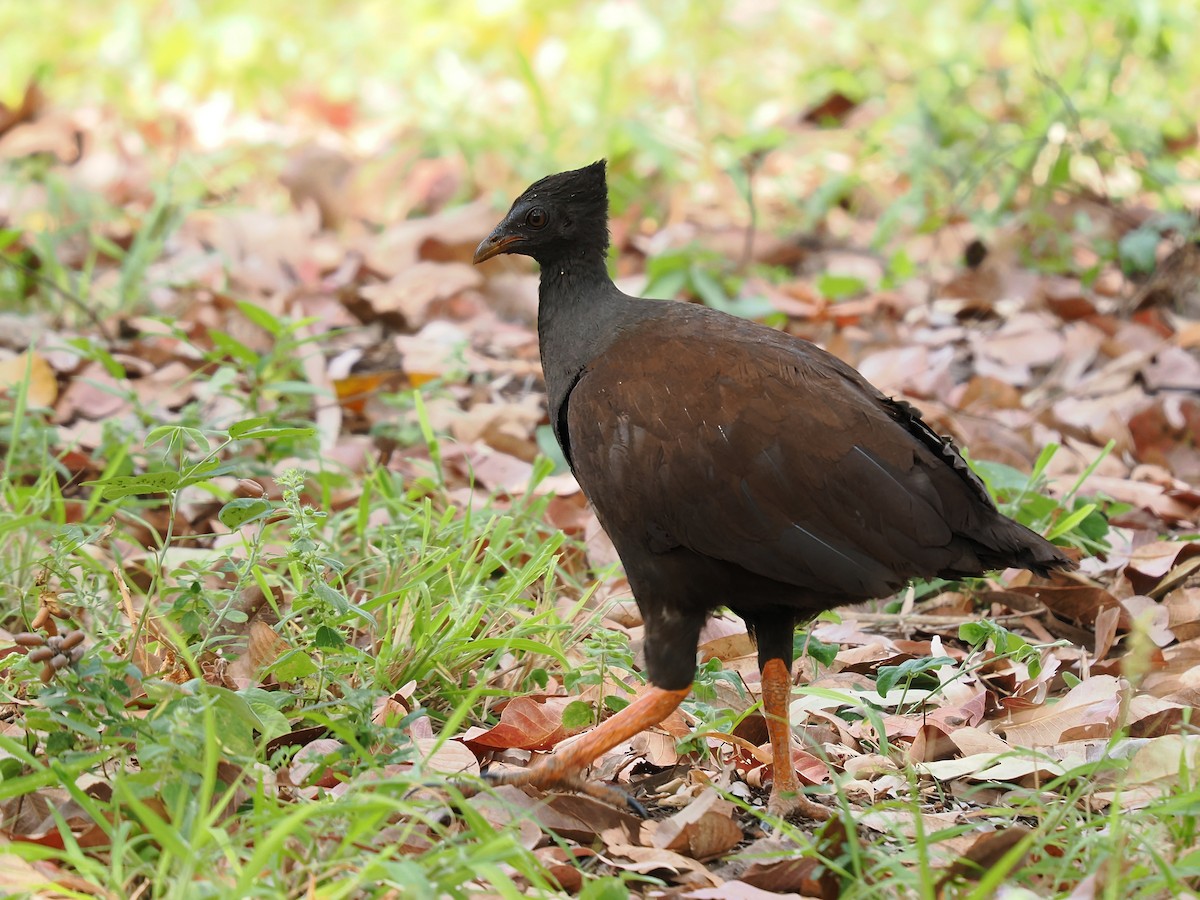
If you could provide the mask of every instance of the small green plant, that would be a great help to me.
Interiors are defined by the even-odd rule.
[[[765,298],[739,298],[741,278],[727,272],[729,265],[717,253],[693,247],[684,247],[665,252],[648,260],[646,264],[647,285],[643,292],[646,297],[668,299],[687,294],[699,300],[709,307],[748,318],[760,317],[775,311]]]
[[[803,630],[797,629],[793,636],[793,656],[798,659],[807,656],[822,666],[829,667],[833,664],[840,649],[840,645],[824,642],[815,637],[810,630]]]
[[[944,656],[937,657],[923,657],[906,660],[898,665],[879,667],[876,674],[876,689],[880,696],[886,696],[896,685],[901,685],[906,693],[911,688],[923,688],[936,689],[940,687],[942,682],[933,671],[948,665],[952,666],[956,663],[952,658]]]
[[[581,687],[589,685],[605,686],[616,685],[623,688],[627,696],[605,693],[602,706],[609,712],[617,712],[629,704],[634,688],[626,683],[630,679],[637,681],[642,679],[634,664],[627,637],[622,633],[599,627],[574,646],[584,659],[563,673],[563,686],[568,694],[577,693]],[[599,721],[599,711],[593,704],[578,700],[568,704],[563,714],[564,727],[579,728]]]
[[[1059,541],[1081,548],[1090,553],[1104,553],[1110,548],[1105,538],[1109,529],[1106,513],[1113,515],[1126,511],[1129,507],[1101,497],[1089,500],[1077,496],[1079,489],[1113,448],[1114,443],[1110,442],[1079,476],[1072,487],[1058,501],[1044,492],[1046,467],[1061,447],[1054,442],[1044,447],[1029,475],[1011,467],[997,462],[968,460],[969,464],[982,479],[1003,512],[1053,541]]]
[[[1042,654],[1046,648],[1034,645],[1016,633],[993,621],[986,619],[963,623],[959,628],[959,638],[970,646],[973,652],[979,652],[987,642],[992,643],[996,659],[1009,658],[1021,663],[1027,667],[1031,676],[1035,678],[1042,672]]]

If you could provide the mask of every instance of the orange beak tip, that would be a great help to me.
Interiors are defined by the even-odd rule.
[[[478,264],[503,253],[510,252],[509,248],[516,244],[523,242],[523,238],[518,235],[493,233],[483,240],[478,246],[473,257],[473,263]]]

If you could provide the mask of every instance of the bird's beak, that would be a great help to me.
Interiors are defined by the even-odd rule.
[[[509,251],[511,247],[524,241],[524,236],[505,232],[503,223],[478,245],[473,257],[473,263],[478,264],[495,256]]]

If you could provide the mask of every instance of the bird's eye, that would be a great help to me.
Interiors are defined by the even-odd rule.
[[[548,221],[548,216],[545,210],[540,207],[535,207],[528,212],[525,218],[526,224],[530,227],[536,229],[544,228]]]

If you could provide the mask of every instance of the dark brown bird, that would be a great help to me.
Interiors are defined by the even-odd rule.
[[[934,433],[910,405],[884,396],[847,364],[806,341],[708,308],[628,297],[615,286],[607,273],[608,221],[605,163],[546,177],[528,188],[474,254],[476,264],[504,252],[532,256],[541,266],[538,330],[552,426],[566,459],[619,553],[645,624],[645,653],[651,690],[567,749],[502,781],[586,791],[581,773],[597,756],[665,718],[686,697],[694,676],[699,631],[710,613],[723,605],[742,617],[757,640],[764,708],[776,765],[769,811],[826,818],[829,811],[802,795],[791,761],[789,711],[794,626],[838,605],[889,596],[915,577],[965,577],[1015,565],[1043,574],[1074,565],[1055,545],[998,512],[983,486],[951,444]]]

